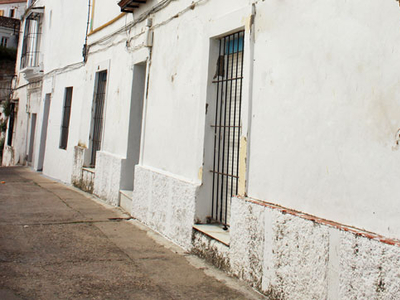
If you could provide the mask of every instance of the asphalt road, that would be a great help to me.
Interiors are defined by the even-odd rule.
[[[54,181],[23,167],[0,168],[0,300],[17,299],[258,299],[262,297],[235,279],[229,277],[171,243],[134,220],[125,220],[130,217],[119,209],[109,207],[93,197],[68,186]]]

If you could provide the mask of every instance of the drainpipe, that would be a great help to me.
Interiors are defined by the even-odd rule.
[[[88,5],[87,22],[85,38],[85,42],[83,46],[82,53],[83,59],[86,64],[88,53],[88,47],[87,43],[89,30],[90,22],[90,18],[91,4],[91,0],[88,0]]]

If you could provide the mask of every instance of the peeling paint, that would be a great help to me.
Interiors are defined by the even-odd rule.
[[[96,168],[96,176],[94,182],[94,194],[100,198],[104,200],[109,204],[115,206],[119,206],[119,192],[121,185],[121,171],[123,163],[123,158],[103,151],[97,151]]]
[[[154,230],[166,236],[182,247],[187,250],[191,249],[192,229],[195,219],[195,201],[198,191],[198,185],[186,182],[146,168],[142,166],[136,165],[135,170],[134,186],[131,215],[139,220]]]
[[[246,32],[250,31],[250,30],[252,26],[254,21],[254,17],[252,14],[248,16],[244,18],[243,18],[242,22],[245,27]]]
[[[239,185],[238,192],[240,196],[245,196],[246,194],[246,185],[247,159],[247,139],[244,135],[243,137],[242,135],[240,143],[239,160]]]
[[[203,175],[203,167],[200,167],[198,173],[198,178],[201,182]]]
[[[78,142],[78,147],[80,147],[86,149],[87,149],[87,147],[85,143],[81,141]]]

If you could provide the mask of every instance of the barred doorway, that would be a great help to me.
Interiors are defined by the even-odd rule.
[[[212,176],[212,219],[224,225],[224,229],[228,228],[230,220],[231,197],[238,194],[239,162],[239,158],[241,127],[242,91],[243,69],[244,30],[224,37],[219,40],[219,53],[216,71],[212,82],[216,87],[216,94],[214,115],[214,119],[211,125],[214,134],[213,149]]]
[[[90,167],[94,168],[96,163],[96,157],[97,151],[101,150],[102,134],[103,129],[104,107],[106,90],[107,78],[107,71],[102,71],[97,73],[96,78],[96,83],[94,99],[92,111],[92,126],[90,138],[91,151],[90,162]]]

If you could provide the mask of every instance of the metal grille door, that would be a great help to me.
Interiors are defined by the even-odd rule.
[[[213,169],[210,171],[213,173],[212,192],[212,218],[223,224],[226,229],[229,225],[230,213],[230,204],[232,196],[238,194],[239,162],[239,153],[241,129],[241,110],[242,96],[243,62],[244,31],[225,36],[219,40],[219,54],[216,73],[213,81],[217,89],[215,118],[212,126],[214,130],[214,146]]]
[[[91,152],[91,159],[90,166],[95,167],[96,158],[96,154],[101,148],[102,133],[103,123],[103,116],[105,97],[107,78],[107,71],[102,71],[97,74],[97,90],[95,96],[94,103],[93,122],[93,126],[91,138],[91,143],[92,147]]]

